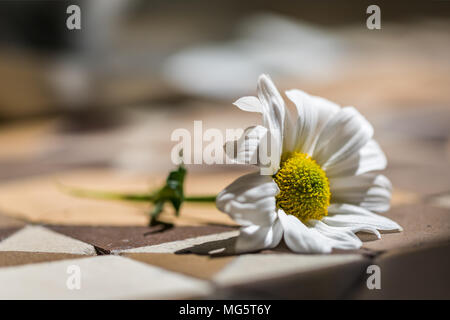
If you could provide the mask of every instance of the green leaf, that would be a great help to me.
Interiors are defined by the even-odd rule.
[[[165,187],[170,190],[169,200],[173,206],[175,210],[177,216],[179,215],[179,211],[182,204],[184,200],[184,191],[183,186],[186,173],[186,169],[182,166],[179,166],[177,169],[170,172],[167,178],[167,183]]]
[[[183,187],[186,170],[183,166],[179,166],[177,169],[170,172],[166,180],[166,185],[159,190],[159,191],[155,193],[153,201],[155,205],[154,209],[151,214],[151,224],[156,222],[159,215],[162,211],[165,202],[170,202],[174,208],[177,216],[179,216],[181,206],[184,201],[184,191]]]
[[[158,222],[158,218],[163,209],[164,203],[164,201],[157,201],[150,215],[150,221],[149,225],[152,226],[159,224]]]

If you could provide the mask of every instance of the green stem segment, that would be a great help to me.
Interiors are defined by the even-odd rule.
[[[216,196],[194,196],[192,197],[185,197],[184,200],[186,202],[215,202],[216,200]]]
[[[80,197],[93,198],[100,199],[119,200],[139,202],[153,202],[155,199],[155,195],[148,193],[125,193],[109,192],[97,191],[81,189],[72,188],[61,186],[66,192],[72,195]],[[191,196],[189,197],[184,197],[184,202],[197,202],[201,203],[216,202],[216,196]]]

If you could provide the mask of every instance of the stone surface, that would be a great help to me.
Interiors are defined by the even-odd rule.
[[[21,229],[19,228],[3,228],[5,229],[0,229],[0,242],[5,239],[7,238],[19,230]]]
[[[438,195],[437,195],[431,199],[429,201],[430,205],[443,208],[450,209],[450,192],[445,192],[445,193]]]
[[[423,204],[409,205],[393,208],[385,215],[400,224],[404,230],[398,233],[383,233],[381,240],[369,241],[364,243],[363,248],[373,251],[387,251],[402,248],[412,248],[425,246],[433,244],[445,243],[450,240],[450,210],[431,206]],[[364,235],[361,239],[365,240]]]
[[[0,241],[8,237],[16,232],[26,225],[25,222],[6,216],[0,214]]]
[[[225,285],[238,284],[244,282],[252,282],[264,279],[266,280],[293,274],[298,274],[318,269],[359,261],[364,261],[363,257],[355,254],[333,255],[313,255],[291,254],[266,254],[262,255],[254,254],[246,254],[239,256],[231,263],[214,277],[214,282]]]
[[[96,254],[94,247],[91,245],[55,232],[44,227],[38,226],[28,226],[18,231],[1,242],[0,243],[0,251],[17,251],[40,252],[68,253],[71,254],[94,255]]]
[[[0,299],[119,299],[186,298],[202,297],[210,293],[210,286],[205,282],[123,257],[113,256],[101,256],[79,259],[67,260],[14,267],[0,268]],[[67,286],[67,281],[71,274],[67,271],[69,266],[79,266],[81,277],[81,286],[79,290],[70,290]]]
[[[273,299],[334,299],[341,298],[360,281],[361,276],[369,263],[368,259],[356,254],[333,255],[264,254],[260,255],[241,255],[227,265],[224,269],[214,276],[213,281],[219,285],[220,290],[216,293],[218,298],[241,298],[246,299],[250,298]]]
[[[174,228],[165,229],[161,226],[149,227],[108,227],[100,226],[96,227],[80,226],[49,226],[47,227],[57,232],[93,245],[104,254],[137,248],[160,245],[175,242],[183,242],[187,239],[195,238],[207,235],[232,231],[234,228],[223,226],[211,226],[182,226]]]
[[[124,250],[121,252],[148,253],[187,253],[208,254],[212,251],[216,252],[225,250],[229,247],[230,241],[234,240],[239,233],[238,229],[231,231],[214,234],[192,238],[188,238],[183,240],[170,242]]]
[[[0,229],[7,228],[19,228],[25,226],[26,224],[25,222],[8,216],[2,215],[0,213]]]
[[[191,254],[154,253],[123,253],[122,255],[132,259],[160,267],[170,271],[176,272],[202,279],[210,280],[219,272],[235,259],[237,257],[216,257],[202,256]]]
[[[119,171],[104,169],[92,170],[76,170],[57,174],[40,176],[12,181],[0,184],[0,211],[6,215],[37,223],[43,223],[67,225],[112,226],[147,226],[149,221],[150,204],[146,203],[92,199],[76,197],[65,193],[59,184],[90,190],[118,192],[131,192],[144,193],[148,190],[158,188],[163,185],[166,173],[158,177],[131,173],[126,174]],[[179,225],[193,225],[216,224],[235,226],[236,224],[226,215],[218,211],[213,203],[195,204],[186,202],[183,206],[183,214],[177,219],[169,205],[161,216],[161,220]],[[194,179],[187,177],[185,190],[186,194],[214,195],[235,179],[239,174],[232,175],[220,173],[200,174]]]
[[[15,266],[45,262],[62,260],[75,259],[82,257],[88,257],[87,255],[71,254],[64,253],[42,252],[33,252],[11,251],[0,251],[0,267],[6,267]]]
[[[424,247],[417,249],[413,249],[395,250],[381,255],[372,262],[380,267],[381,290],[374,289],[369,290],[363,280],[360,284],[347,298],[366,299],[450,299],[450,242],[439,246]]]
[[[394,187],[407,191],[413,192],[422,196],[428,196],[443,192],[450,190],[450,165],[448,164],[436,166],[430,165],[423,165],[419,166],[413,165],[402,165],[398,167],[390,167],[386,170],[385,174],[391,181]]]

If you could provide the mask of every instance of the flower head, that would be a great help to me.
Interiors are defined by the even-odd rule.
[[[257,85],[258,97],[244,97],[233,103],[243,111],[262,113],[262,125],[248,128],[238,142],[228,142],[226,146],[227,154],[237,162],[244,163],[254,162],[262,170],[240,177],[218,195],[216,202],[218,208],[229,215],[242,226],[236,245],[237,253],[276,247],[282,238],[292,251],[306,253],[329,253],[333,248],[344,249],[357,249],[363,244],[355,234],[360,231],[372,233],[381,238],[379,230],[387,231],[402,230],[396,222],[374,213],[388,211],[391,197],[391,183],[386,177],[373,171],[385,169],[387,163],[385,155],[373,138],[373,128],[354,107],[341,107],[323,98],[312,96],[300,90],[290,90],[285,93],[292,104],[286,103],[268,76],[261,74]],[[263,161],[262,150],[267,150],[268,139],[271,147],[268,164]],[[228,153],[230,143],[237,146],[237,152]]]

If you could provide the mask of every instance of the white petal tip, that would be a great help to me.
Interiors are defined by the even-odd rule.
[[[261,74],[258,79],[258,87],[262,88],[264,87],[272,90],[276,90],[275,84],[273,82],[270,76],[266,74]]]
[[[265,81],[269,80],[270,82],[270,78],[269,75],[262,73],[264,74],[262,74],[258,77],[258,81]]]

